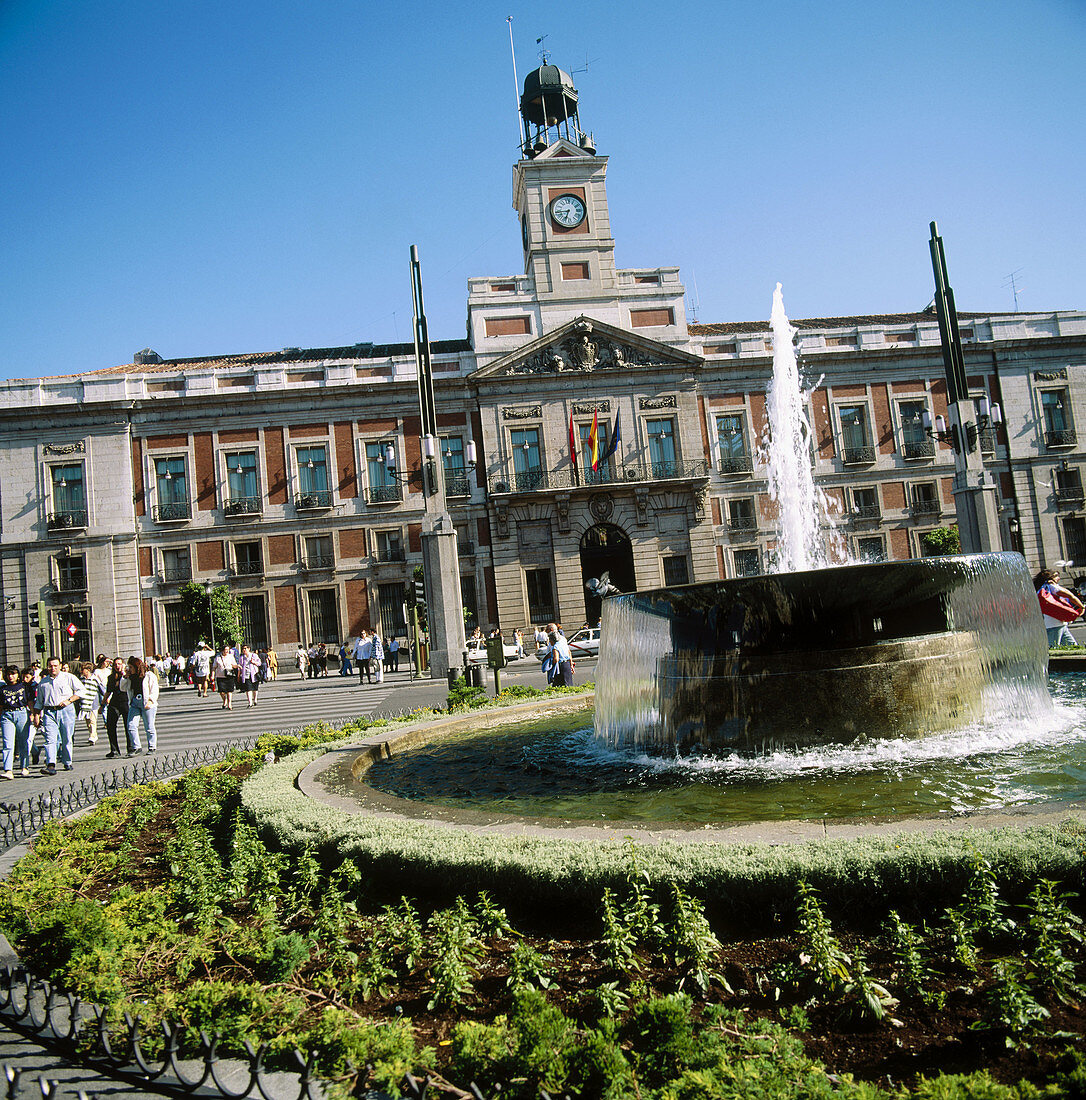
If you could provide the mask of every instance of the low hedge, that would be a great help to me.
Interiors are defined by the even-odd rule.
[[[242,784],[242,808],[269,844],[297,853],[310,844],[331,859],[350,857],[377,890],[433,896],[435,903],[485,890],[513,910],[567,915],[576,919],[596,910],[604,887],[618,888],[627,881],[633,861],[638,872],[657,882],[674,881],[705,902],[718,918],[740,921],[793,912],[797,880],[804,879],[818,890],[829,909],[841,918],[878,919],[891,907],[907,914],[960,894],[967,883],[971,862],[979,853],[993,865],[1004,898],[1021,900],[1040,877],[1058,880],[1075,890],[1086,888],[1086,821],[1070,814],[1059,824],[1010,829],[976,829],[965,832],[884,832],[854,840],[824,840],[784,845],[655,840],[636,843],[616,829],[616,840],[606,841],[480,831],[449,824],[343,812],[308,798],[294,784],[299,773],[331,747],[348,747],[349,738],[334,744],[300,750],[258,772]]]

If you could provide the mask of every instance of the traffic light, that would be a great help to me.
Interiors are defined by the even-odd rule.
[[[35,647],[37,652],[44,654],[46,650],[46,643],[45,634],[40,632],[35,635]]]
[[[29,607],[29,615],[30,625],[33,627],[37,627],[41,625],[40,616],[40,604],[31,604]]]
[[[414,588],[414,599],[416,604],[425,604],[425,586],[423,577],[416,577],[413,582]]]

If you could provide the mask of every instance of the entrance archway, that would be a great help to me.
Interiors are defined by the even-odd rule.
[[[585,598],[586,621],[593,626],[599,621],[602,601],[584,589],[582,585],[591,578],[598,578],[606,571],[611,581],[621,592],[633,592],[636,588],[636,581],[632,545],[629,537],[624,530],[612,524],[602,523],[586,529],[580,541],[580,551],[582,586]]]

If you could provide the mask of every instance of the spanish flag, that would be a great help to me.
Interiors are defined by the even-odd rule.
[[[591,460],[591,466],[593,471],[597,471],[599,464],[598,414],[598,409],[593,413],[593,421],[588,441]]]
[[[576,469],[577,465],[577,451],[576,436],[572,411],[569,418],[569,441],[571,465]]]

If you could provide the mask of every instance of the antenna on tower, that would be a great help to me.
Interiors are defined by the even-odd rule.
[[[1006,277],[1006,281],[1001,285],[1004,287],[1011,286],[1014,303],[1015,312],[1019,311],[1018,296],[1018,290],[1022,288],[1018,287],[1017,278],[1024,269],[1019,268],[1015,270]]]
[[[697,286],[696,275],[691,268],[691,275],[693,286],[693,294],[689,299],[689,309],[691,316],[691,322],[695,324],[698,322],[698,313],[700,309],[700,303]]]
[[[550,35],[544,34],[536,39],[536,43],[540,48],[538,54],[542,65],[546,65],[548,61],[548,54],[547,49],[545,46],[545,39]]]
[[[514,83],[514,101],[517,118],[518,144],[520,140],[520,89],[516,66],[515,53],[513,38],[513,16],[508,16],[507,20],[509,35]]]
[[[572,75],[582,72],[587,73],[589,72],[590,61],[586,52],[585,62],[583,68],[570,70]],[[597,59],[592,59],[592,61],[599,61],[598,57]]]

